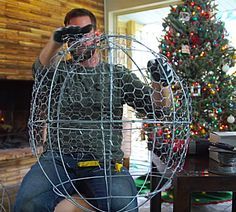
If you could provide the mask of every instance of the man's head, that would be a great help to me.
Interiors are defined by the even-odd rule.
[[[93,28],[95,31],[97,27],[97,23],[96,18],[94,14],[88,10],[83,8],[77,8],[73,9],[67,13],[64,19],[64,22],[65,26],[71,25],[75,25],[73,23],[77,22],[75,20],[80,17],[82,17],[88,19],[83,21],[85,22],[90,22],[85,25],[90,24],[94,25],[93,26]],[[83,23],[79,23],[83,25],[79,27],[84,27]]]
[[[78,46],[75,50],[71,51],[72,57],[76,60],[80,62],[82,62],[86,61],[94,56],[95,50],[94,46],[96,42],[95,38],[96,26],[96,18],[94,14],[88,10],[83,8],[75,8],[68,12],[65,17],[64,22],[65,26],[70,26],[70,25],[82,27],[81,28],[82,31],[88,29],[91,31],[85,33],[83,37],[88,39],[79,45]]]

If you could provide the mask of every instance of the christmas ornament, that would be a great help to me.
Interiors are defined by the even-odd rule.
[[[179,20],[182,21],[186,22],[190,20],[190,13],[186,12],[180,12],[179,16]]]
[[[205,12],[204,15],[206,19],[209,19],[211,15],[210,12]]]
[[[201,134],[205,134],[206,132],[206,130],[205,129],[201,129]]]
[[[231,124],[235,122],[235,117],[232,115],[230,115],[229,117],[228,115],[227,122]]]
[[[211,44],[212,43],[208,42],[207,41],[206,48],[209,52],[212,48],[211,49]]]
[[[226,74],[230,68],[228,64],[224,64],[222,68],[222,72],[223,70]]]
[[[193,17],[192,18],[193,21],[197,21],[198,19],[199,18],[195,16]]]
[[[219,47],[219,44],[215,39],[213,42],[213,45],[217,47],[218,45]]]
[[[228,48],[228,47],[227,43],[226,45],[222,46],[221,50],[224,51]]]
[[[199,83],[198,82],[194,82],[191,87],[191,96],[196,96],[194,97],[198,96],[201,96],[201,87]]]
[[[182,44],[181,47],[181,52],[184,54],[190,54],[190,47],[187,45]]]
[[[198,35],[194,34],[192,34],[190,38],[193,44],[197,44],[200,45],[201,43],[201,41]]]
[[[216,91],[212,89],[210,89],[210,93],[213,95],[217,94],[216,93]]]
[[[200,56],[202,57],[205,56],[205,52],[203,52],[205,51],[201,52]]]

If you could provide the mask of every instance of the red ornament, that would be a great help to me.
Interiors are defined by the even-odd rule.
[[[210,13],[209,12],[205,12],[204,16],[208,19],[210,18]]]
[[[193,44],[195,44],[200,45],[201,43],[201,41],[198,35],[194,34],[190,36],[190,38]]]
[[[167,52],[167,57],[171,57],[171,53],[169,52]]]
[[[164,36],[165,40],[169,40],[169,36],[166,35]]]
[[[96,31],[95,34],[96,36],[100,36],[102,33],[100,31]]]
[[[173,152],[178,152],[183,149],[184,145],[185,145],[185,141],[181,139],[175,139],[174,141],[173,148]]]

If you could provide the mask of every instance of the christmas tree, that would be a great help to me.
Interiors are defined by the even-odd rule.
[[[235,92],[236,88],[236,77],[232,75],[227,74],[229,67],[233,66],[233,57],[235,53],[235,49],[229,45],[225,28],[223,22],[216,18],[217,6],[213,0],[184,0],[182,4],[175,7],[171,7],[171,11],[165,19],[163,23],[164,33],[159,47],[161,53],[167,56],[172,64],[178,75],[186,80],[190,89],[192,97],[192,121],[191,130],[192,136],[203,137],[207,138],[212,131],[229,131],[236,130],[235,118],[236,114]]]

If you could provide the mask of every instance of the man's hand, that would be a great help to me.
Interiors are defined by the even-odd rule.
[[[63,42],[67,42],[70,37],[70,36],[74,36],[76,38],[82,38],[84,34],[88,33],[92,30],[93,26],[94,25],[90,24],[84,27],[74,26],[70,26],[59,28],[53,33],[49,41],[46,45],[41,52],[39,56],[39,59],[42,65],[45,66],[49,65],[52,57],[58,52],[61,47],[63,43]]]
[[[169,85],[174,81],[174,77],[173,72],[171,65],[168,63],[167,59],[160,57],[162,58],[158,58],[151,60],[149,60],[147,66],[148,71],[151,73],[152,80],[155,82],[162,82],[164,87],[165,86]]]
[[[77,35],[79,39],[80,37],[82,38],[84,34],[89,33],[92,29],[92,24],[89,24],[84,27],[80,28],[82,27],[72,25],[64,27],[63,27],[56,29],[53,35],[53,40],[57,42],[57,43],[61,43],[66,42],[66,39],[67,35]]]

